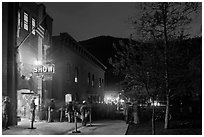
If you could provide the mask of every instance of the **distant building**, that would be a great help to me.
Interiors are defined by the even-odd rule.
[[[66,98],[71,96],[72,101],[80,101],[85,100],[93,102],[100,102],[103,100],[104,90],[104,75],[106,67],[97,59],[91,54],[77,43],[69,34],[65,33],[59,33],[61,34],[57,36],[53,36],[52,56],[54,60],[53,59],[55,66],[55,72],[53,75],[53,86],[52,97],[58,100],[67,102]]]

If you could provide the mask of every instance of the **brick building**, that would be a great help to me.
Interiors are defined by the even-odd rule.
[[[52,97],[58,100],[65,101],[66,95],[68,94],[71,96],[72,100],[76,101],[89,100],[93,102],[98,102],[102,101],[104,92],[104,75],[106,67],[97,59],[90,53],[77,43],[69,34],[65,33],[59,33],[61,34],[57,36],[53,36],[53,46],[52,44],[53,52],[53,61],[55,65],[55,72],[53,75],[53,86]]]
[[[6,96],[10,97],[11,105],[10,121],[10,125],[17,125],[17,116],[27,118],[31,118],[30,107],[31,99],[35,97],[37,108],[36,113],[38,120],[47,119],[46,113],[48,112],[46,108],[51,98],[53,98],[63,104],[71,97],[73,101],[89,100],[93,102],[100,102],[103,100],[104,88],[104,75],[106,67],[91,54],[81,46],[67,33],[62,33],[58,36],[52,36],[52,24],[53,20],[46,12],[46,7],[42,4],[38,4],[31,2],[3,2],[2,7],[2,60],[2,97]]]

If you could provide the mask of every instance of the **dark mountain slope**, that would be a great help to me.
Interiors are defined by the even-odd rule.
[[[122,38],[117,38],[109,36],[100,36],[98,37],[92,38],[84,41],[80,41],[79,44],[86,48],[89,51],[96,57],[105,65],[108,67],[109,67],[108,58],[112,57],[113,55],[114,57],[115,51],[113,47],[113,42],[116,46],[118,45],[120,40],[123,40],[124,42],[128,41],[128,39]]]
[[[121,80],[121,78],[117,76],[116,76],[112,73],[112,69],[111,65],[110,65],[108,60],[109,58],[114,56],[116,52],[115,51],[113,46],[113,42],[116,46],[119,45],[119,41],[121,40],[126,43],[127,42],[130,40],[123,38],[117,38],[109,36],[100,36],[98,37],[92,38],[84,41],[80,41],[79,44],[84,47],[89,51],[99,60],[104,64],[107,68],[105,75],[106,89],[115,89],[115,84]]]

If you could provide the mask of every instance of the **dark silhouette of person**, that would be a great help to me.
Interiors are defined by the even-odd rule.
[[[33,128],[33,124],[35,120],[35,112],[36,108],[35,101],[33,98],[30,105],[31,117],[31,128]]]
[[[81,117],[82,121],[82,126],[86,126],[87,120],[86,121],[88,113],[88,109],[86,101],[83,101],[83,103],[81,107],[80,108]]]
[[[126,105],[125,112],[126,110],[125,115],[126,123],[128,124],[132,122],[132,110],[133,112],[132,108],[132,104],[129,102],[127,102]]]
[[[50,106],[49,104],[48,111],[48,122],[54,122],[54,114],[55,106],[54,99],[51,99]]]
[[[3,118],[4,122],[3,123],[4,129],[9,129],[8,125],[9,117],[10,102],[10,101],[8,96],[6,96],[4,101],[3,102]]]
[[[70,123],[74,122],[74,108],[72,102],[69,102],[67,105],[66,111],[68,119],[69,124]]]

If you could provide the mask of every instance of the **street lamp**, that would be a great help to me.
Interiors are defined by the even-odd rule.
[[[42,61],[38,60],[37,60],[33,63],[36,65],[42,65]]]

